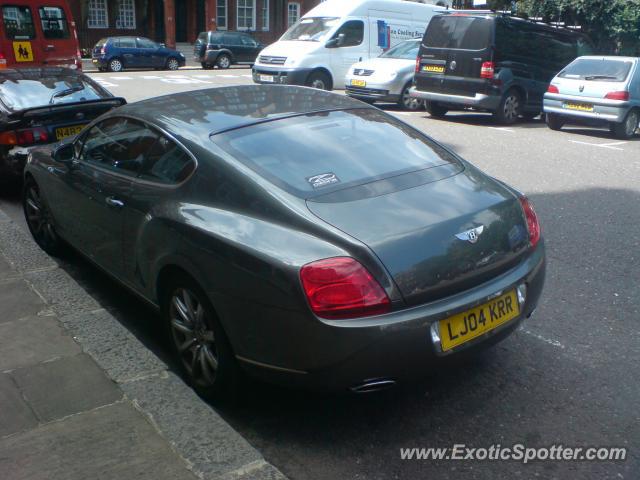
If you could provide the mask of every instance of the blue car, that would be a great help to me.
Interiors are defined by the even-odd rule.
[[[143,37],[107,37],[98,41],[92,50],[92,63],[101,71],[119,72],[125,69],[149,68],[175,70],[185,65],[185,58],[182,53]]]

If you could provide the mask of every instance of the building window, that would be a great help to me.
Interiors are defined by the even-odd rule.
[[[269,31],[269,0],[263,0],[261,14],[261,20],[262,30],[265,31]]]
[[[237,0],[237,30],[255,30],[255,0]]]
[[[217,29],[222,30],[227,30],[227,0],[217,0],[217,8],[216,17]]]
[[[290,2],[288,4],[287,19],[288,17],[288,27],[290,27],[298,21],[300,17],[300,3]]]
[[[88,15],[87,24],[88,28],[108,28],[107,0],[89,0],[88,5]]]
[[[118,15],[116,21],[116,28],[123,29],[136,29],[135,4],[135,0],[120,0],[119,6],[119,10]]]

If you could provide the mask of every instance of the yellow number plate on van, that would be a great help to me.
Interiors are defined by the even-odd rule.
[[[67,137],[77,135],[83,129],[85,125],[77,125],[75,126],[56,128],[55,132],[57,141]]]
[[[442,350],[447,351],[471,340],[519,316],[520,312],[515,289],[486,303],[466,311],[440,321],[439,326]]]
[[[425,65],[422,67],[422,71],[428,72],[439,73],[444,73],[445,69],[446,68],[442,65]]]

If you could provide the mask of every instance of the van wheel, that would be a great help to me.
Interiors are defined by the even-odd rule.
[[[517,121],[522,109],[522,102],[520,94],[515,90],[509,90],[504,96],[501,101],[497,111],[494,113],[494,117],[498,123],[509,125],[513,124]]]
[[[442,118],[447,114],[448,110],[447,108],[435,102],[427,101],[426,104],[426,109],[429,114],[433,117],[438,118]]]
[[[547,113],[545,116],[545,120],[548,127],[552,130],[558,131],[561,130],[565,123],[561,116],[556,114],[551,113]]]
[[[216,65],[221,69],[228,69],[231,65],[231,58],[226,54],[222,54],[217,57],[216,61]]]
[[[203,291],[198,284],[185,274],[177,274],[172,277],[169,284],[163,286],[161,295],[162,312],[173,352],[190,384],[202,397],[219,400],[232,399],[238,388],[242,375],[228,340],[217,318],[214,310]]]
[[[424,103],[421,99],[409,96],[409,92],[412,84],[408,83],[404,88],[402,92],[400,100],[398,102],[399,106],[406,110],[410,111],[414,111],[418,110],[423,107]]]
[[[625,119],[622,123],[610,123],[610,130],[617,138],[622,139],[628,139],[632,138],[635,134],[636,130],[638,130],[640,121],[640,115],[639,110],[634,109],[628,113]]]
[[[317,71],[311,73],[308,77],[306,82],[306,86],[318,89],[331,91],[333,88],[331,78],[325,73],[321,71]]]
[[[116,58],[114,58],[109,61],[108,66],[108,70],[112,72],[121,72],[123,69],[123,65],[120,59]]]
[[[179,63],[177,59],[175,58],[170,58],[167,60],[166,67],[169,71],[170,70],[174,71],[179,69]]]

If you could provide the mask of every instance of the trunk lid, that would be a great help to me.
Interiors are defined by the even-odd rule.
[[[407,304],[414,305],[429,302],[470,288],[506,271],[515,266],[528,249],[528,236],[526,223],[518,198],[504,187],[471,167],[467,167],[462,173],[420,186],[360,200],[343,202],[323,202],[321,197],[307,201],[308,208],[318,217],[368,245],[383,263],[395,281]],[[477,228],[477,242],[470,242],[464,233]]]

